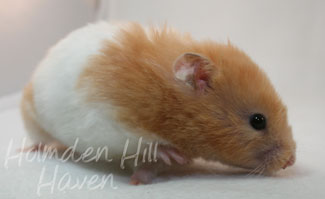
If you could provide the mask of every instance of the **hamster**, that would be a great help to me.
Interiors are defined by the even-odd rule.
[[[129,152],[137,150],[139,137],[144,142],[159,142],[158,157],[164,165],[177,164],[187,164],[194,158],[201,157],[207,160],[218,161],[228,165],[270,173],[294,164],[296,146],[287,117],[287,110],[265,73],[243,52],[231,44],[220,44],[210,40],[198,41],[187,34],[182,34],[170,28],[145,28],[136,23],[117,25],[103,22],[86,26],[71,33],[51,48],[45,58],[36,69],[30,81],[25,87],[21,105],[22,114],[27,131],[36,146],[40,144],[62,148],[72,146],[78,139],[77,152],[82,153],[89,147],[99,148],[107,146],[111,155],[119,157],[123,152],[123,147],[128,139]],[[139,166],[131,177],[131,184],[147,183],[152,180],[153,172],[147,167]]]

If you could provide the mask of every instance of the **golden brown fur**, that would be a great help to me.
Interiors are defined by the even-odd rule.
[[[151,28],[148,34],[139,24],[132,24],[122,30],[117,35],[116,41],[108,41],[102,50],[103,54],[93,58],[80,79],[79,87],[87,87],[91,83],[93,89],[89,96],[89,100],[96,101],[106,101],[119,107],[118,119],[132,128],[136,127],[157,135],[170,142],[189,157],[196,157],[200,156],[212,160],[219,160],[226,163],[247,168],[253,168],[264,162],[268,161],[267,170],[278,170],[295,152],[295,146],[287,120],[286,109],[266,76],[247,55],[230,44],[226,45],[216,43],[212,41],[196,41],[187,35],[182,35],[167,28],[159,29]],[[210,88],[203,94],[198,95],[187,85],[176,79],[173,70],[173,66],[177,57],[187,52],[197,53],[207,58],[211,63],[211,73],[209,77]],[[268,123],[267,130],[260,132],[253,129],[249,124],[249,116],[256,112],[261,112],[267,117]],[[271,156],[269,150],[276,154]]]

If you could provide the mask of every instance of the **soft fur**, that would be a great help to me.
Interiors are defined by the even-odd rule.
[[[287,118],[286,109],[265,74],[247,55],[230,44],[219,44],[212,41],[196,41],[188,35],[183,35],[166,27],[145,29],[138,24],[132,23],[124,26],[111,28],[108,24],[94,25],[79,31],[66,39],[70,41],[68,45],[75,46],[73,38],[79,34],[80,40],[95,39],[102,44],[92,52],[80,55],[79,51],[88,46],[67,47],[68,49],[56,47],[42,64],[45,69],[38,69],[33,81],[35,109],[38,116],[37,121],[50,135],[68,145],[72,142],[67,139],[81,137],[84,146],[119,144],[128,137],[143,137],[149,140],[157,140],[172,145],[191,158],[200,156],[209,160],[218,160],[225,163],[245,168],[256,168],[262,165],[264,171],[274,171],[280,169],[295,153],[295,145]],[[267,119],[267,130],[257,131],[249,125],[249,116],[254,113],[263,113]],[[82,38],[85,34],[79,32],[86,31],[97,31],[111,36]],[[177,65],[186,63],[200,65],[200,70],[185,69]],[[72,56],[84,61],[81,62],[67,62]],[[195,60],[183,58],[187,54],[194,55]],[[54,56],[52,54],[64,54],[65,58]],[[109,28],[98,29],[98,26],[104,26]],[[44,64],[53,60],[55,64]],[[204,82],[202,89],[198,81]],[[55,70],[50,67],[62,67]]]

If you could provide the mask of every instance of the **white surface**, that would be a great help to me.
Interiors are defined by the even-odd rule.
[[[323,101],[312,105],[294,104],[289,111],[297,143],[297,161],[294,166],[279,172],[275,177],[268,177],[248,176],[230,169],[212,165],[201,165],[201,167],[207,166],[208,170],[198,171],[194,170],[192,176],[189,171],[179,176],[160,177],[152,185],[138,186],[132,186],[128,184],[128,174],[111,163],[102,163],[92,164],[68,162],[64,163],[54,159],[48,159],[44,161],[32,160],[33,155],[25,156],[19,164],[19,159],[9,159],[6,169],[4,160],[17,154],[15,149],[22,147],[22,141],[25,135],[18,108],[14,107],[3,109],[0,113],[0,130],[1,134],[0,147],[0,199],[15,198],[19,199],[46,198],[139,198],[245,198],[309,198],[320,199],[325,197],[325,170],[324,143],[325,135],[322,129],[324,108]],[[96,174],[99,178],[113,173],[113,185],[116,189],[112,188],[109,180],[102,189],[89,189],[86,185],[79,188],[70,189],[78,181],[82,181],[86,176],[88,180]],[[40,187],[40,196],[37,195],[38,185],[53,182],[50,186]],[[69,188],[62,188],[69,180],[67,175],[71,176]],[[0,104],[7,100],[1,99]],[[42,176],[42,168],[45,172]],[[10,140],[13,144],[11,149]],[[13,100],[18,102],[17,98]],[[8,151],[10,155],[6,156]]]

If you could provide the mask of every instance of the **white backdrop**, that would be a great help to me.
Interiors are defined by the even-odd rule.
[[[93,20],[95,16],[95,0],[5,0],[0,0],[0,96],[19,91],[27,81],[33,70],[39,62],[41,58],[45,56],[47,49],[72,30],[84,25],[88,22]]]

